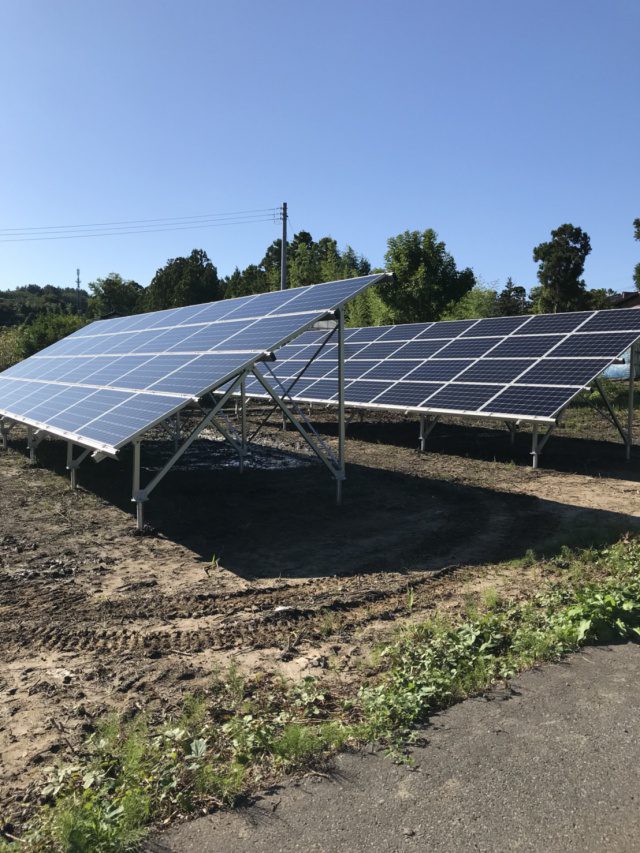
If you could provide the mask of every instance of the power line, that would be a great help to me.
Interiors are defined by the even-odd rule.
[[[280,215],[280,206],[222,213],[208,213],[188,216],[155,218],[151,219],[123,220],[93,223],[5,228],[0,228],[0,235],[5,236],[15,235],[19,236],[23,233],[43,231],[45,232],[70,230],[74,231],[95,228],[134,226],[179,224],[194,221],[212,221],[224,219],[234,219],[258,216],[271,216],[275,219]]]
[[[154,233],[170,231],[193,230],[225,226],[251,224],[265,222],[274,222],[278,220],[272,215],[267,215],[221,220],[223,219],[154,226],[143,226],[132,228],[115,225],[107,230],[98,231],[92,230],[58,233],[44,232],[36,235],[30,234],[11,235],[0,231],[0,243],[7,243],[73,239],[99,237]]]

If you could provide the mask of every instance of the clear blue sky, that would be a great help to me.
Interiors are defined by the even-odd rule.
[[[289,201],[292,229],[307,228],[316,238],[329,234],[382,265],[387,238],[406,229],[435,228],[461,267],[469,265],[487,282],[535,284],[531,247],[548,238],[551,229],[567,221],[586,229],[593,242],[585,276],[590,287],[632,288],[632,268],[640,259],[640,243],[633,241],[632,220],[640,215],[640,4],[635,0],[473,0],[273,2],[220,2],[216,0],[19,0],[0,8],[0,229],[184,216],[270,207]],[[84,284],[114,270],[145,285],[167,259],[204,247],[222,275],[260,259],[280,226],[265,222],[249,225],[100,238],[0,244],[0,289],[31,283],[71,284],[78,266]]]

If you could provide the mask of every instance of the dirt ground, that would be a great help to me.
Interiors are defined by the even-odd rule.
[[[516,594],[537,581],[526,553],[553,555],[564,545],[603,544],[640,525],[639,450],[629,464],[612,429],[580,410],[546,446],[538,472],[530,469],[530,435],[519,434],[512,449],[505,429],[449,423],[436,426],[424,455],[417,451],[417,424],[399,417],[355,414],[347,430],[348,466],[342,508],[335,507],[333,480],[304,452],[298,435],[271,428],[252,449],[249,464],[240,476],[234,456],[210,435],[197,442],[156,490],[146,507],[148,535],[136,535],[131,501],[131,457],[125,449],[122,461],[84,462],[77,492],[70,491],[63,442],[45,441],[38,449],[38,466],[29,466],[23,435],[13,432],[9,450],[0,457],[0,814],[15,827],[30,809],[46,768],[60,758],[72,760],[79,743],[105,710],[170,709],[234,660],[241,667],[344,679],[358,677],[370,646],[405,619],[419,618],[435,607],[455,607],[468,592],[492,585]],[[143,451],[144,480],[158,469],[171,449],[159,437]],[[335,441],[334,413],[316,412],[314,416],[329,442]]]

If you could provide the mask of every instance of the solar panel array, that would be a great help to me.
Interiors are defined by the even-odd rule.
[[[40,428],[90,447],[114,452],[133,438],[197,398],[239,374],[265,353],[283,344],[381,278],[383,274],[131,316],[94,322],[0,374],[0,416]]]
[[[554,419],[570,400],[640,337],[640,311],[625,309],[495,318],[347,329],[345,337],[345,400],[348,405],[439,414],[466,414],[548,421]],[[317,359],[307,366],[328,333],[313,330],[278,351],[276,362],[260,368],[268,378],[272,370],[283,389],[290,389],[291,396],[298,401],[336,403],[338,396],[337,344],[334,337],[320,352]],[[257,397],[266,396],[256,379],[247,382],[247,393]]]

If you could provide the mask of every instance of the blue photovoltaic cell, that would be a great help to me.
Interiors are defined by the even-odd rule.
[[[416,323],[414,324],[406,324],[387,327],[380,337],[381,341],[408,341],[425,331],[434,324],[428,323],[426,324]]]
[[[504,317],[483,319],[463,333],[462,337],[481,337],[504,336],[511,334],[517,329],[527,323],[530,318],[525,316],[518,316],[514,317]]]
[[[230,356],[211,354],[197,355],[192,360],[146,386],[147,390],[159,391],[167,393],[186,394],[193,396],[200,396],[212,385],[217,384],[230,375],[237,371],[237,360]]]
[[[321,378],[334,370],[333,364],[328,361],[314,360],[316,361],[290,361],[278,366],[276,371],[279,376],[285,376],[289,377],[296,376],[304,372],[305,378]]]
[[[378,363],[367,375],[367,379],[399,380],[400,379],[415,368],[415,361],[410,361],[395,359],[389,359]]]
[[[121,356],[112,361],[102,358],[98,358],[99,364],[96,364],[96,359],[87,360],[83,359],[78,361],[87,361],[84,373],[82,369],[83,365],[63,374],[62,379],[66,381],[104,386],[119,385],[121,378],[128,380],[128,374],[145,364],[151,360],[149,356],[134,357],[130,356]],[[73,376],[71,380],[69,373]]]
[[[572,312],[568,313],[541,315],[534,315],[529,318],[529,321],[513,334],[517,335],[546,334],[565,334],[573,331],[579,327],[585,320],[591,316],[592,312]]]
[[[395,352],[395,357],[400,358],[421,359],[425,359],[434,355],[444,347],[448,343],[444,340],[416,340],[403,345]]]
[[[369,403],[387,388],[387,383],[382,382],[378,382],[362,379],[348,384],[345,389],[345,393],[349,401],[355,403]]]
[[[584,359],[578,360],[545,358],[540,361],[517,380],[517,384],[531,384],[572,385],[584,386],[601,373],[609,364],[608,359]]]
[[[482,337],[484,338],[464,338],[455,340],[448,344],[438,353],[439,357],[446,358],[471,358],[478,357],[485,354],[489,350],[496,346],[502,339],[496,338]]]
[[[183,400],[135,393],[116,406],[110,406],[111,399],[101,399],[95,401],[95,411],[100,411],[93,420],[81,426],[81,434],[88,438],[115,446],[122,443],[145,427],[164,418],[182,404]],[[114,393],[99,391],[95,394],[100,396],[106,393],[110,395]],[[79,405],[84,407],[87,401]]]
[[[172,413],[192,397],[198,397],[250,366],[261,353],[274,350],[372,284],[385,278],[382,274],[205,304],[94,322],[0,375],[0,414],[19,421],[21,417],[60,433],[86,439],[90,446],[117,448],[152,424]],[[309,358],[317,351],[317,344],[328,333],[315,330],[306,335],[298,352]],[[315,368],[319,375],[334,370],[331,360],[322,368]]]
[[[356,342],[354,343],[345,343],[345,359],[356,357],[361,358],[365,357],[363,354],[366,347],[370,346],[369,344],[362,342]],[[337,356],[337,345],[333,345],[335,347],[329,350],[334,356]]]
[[[487,400],[507,385],[517,382],[517,388],[528,387],[528,396],[514,390],[501,398],[503,404],[513,398],[517,407],[513,414],[521,417],[529,404],[531,417],[548,417],[549,405],[556,411],[558,400],[570,401],[578,388],[589,383],[640,334],[625,334],[615,330],[640,327],[640,319],[620,317],[621,311],[603,311],[527,316],[489,318],[477,321],[459,321],[363,328],[346,330],[345,373],[347,380],[355,376],[363,377],[357,382],[347,382],[345,397],[347,403],[366,403],[368,395],[382,388],[373,404],[413,408],[420,389],[409,389],[407,383],[433,382],[448,383],[440,392],[416,407],[425,411],[436,410],[437,406],[455,411],[488,413]],[[334,345],[320,356],[324,363],[333,363],[334,369],[327,376],[337,376],[337,349]],[[295,359],[311,358],[313,353],[308,346],[304,352],[297,348]],[[359,373],[358,361],[367,355],[366,372]],[[551,403],[544,407],[540,401],[548,390]],[[291,357],[286,346],[279,354],[280,358]],[[289,372],[278,362],[273,369]],[[594,327],[598,333],[582,331]],[[398,345],[395,350],[389,346],[392,342]],[[540,390],[539,385],[551,386]],[[413,369],[405,369],[413,362]]]
[[[410,380],[423,381],[437,381],[446,382],[452,379],[463,371],[472,362],[458,359],[454,360],[439,360],[434,359],[423,363],[416,367],[414,362],[414,369],[406,378]]]
[[[390,387],[375,400],[376,405],[400,406],[408,408],[415,407],[419,407],[423,401],[441,387],[439,384],[420,383],[405,381],[394,384]]]
[[[495,383],[509,383],[535,363],[532,359],[489,359],[480,359],[474,363],[457,378],[461,381],[468,382]]]
[[[491,351],[491,357],[500,358],[505,358],[509,357],[514,358],[533,358],[542,356],[562,341],[562,336],[556,335],[527,336],[517,337],[514,336],[506,339]]]
[[[377,340],[383,333],[393,327],[365,327],[351,330],[347,330],[349,342],[369,342]]]
[[[327,344],[323,348],[319,353],[317,347],[309,347],[305,353],[300,355],[300,357],[307,358],[312,358],[317,353],[317,359],[330,359],[337,360],[337,345]],[[351,356],[359,352],[359,347],[354,350],[356,351],[351,351]],[[345,357],[349,357],[346,353],[346,345],[345,348]]]
[[[439,392],[429,399],[429,407],[436,409],[440,408],[450,410],[473,411],[479,408],[502,389],[498,385],[466,385],[458,383],[452,383],[447,385]]]
[[[419,339],[426,338],[455,338],[474,326],[479,322],[476,320],[465,320],[461,321],[441,321],[430,324],[426,324],[423,332],[418,335]]]
[[[580,327],[579,332],[590,332],[615,331],[628,330],[640,332],[640,312],[636,309],[623,309],[615,311],[604,311],[599,312]]]
[[[403,345],[398,342],[390,342],[386,343],[382,342],[369,343],[362,349],[359,352],[358,357],[366,359],[384,359],[389,357],[394,353],[399,352],[399,347]]]
[[[25,401],[25,409],[24,414],[31,419],[43,423],[51,423],[56,416],[84,400],[95,392],[89,389],[72,386],[56,386],[56,389],[43,387],[40,401],[36,404],[32,396],[28,402]]]
[[[482,411],[501,414],[524,415],[549,418],[555,416],[577,392],[577,388],[546,388],[526,386],[511,386],[503,391],[488,405]]]
[[[321,401],[326,400],[328,401],[338,394],[338,386],[337,379],[320,379],[309,386],[306,392],[305,392],[308,399]]]
[[[615,358],[630,346],[640,333],[636,332],[629,333],[575,334],[561,344],[554,352],[553,356],[606,357]]]
[[[380,362],[369,360],[355,360],[351,361],[345,361],[345,378],[350,379],[357,379],[368,373],[373,368],[380,364]],[[332,370],[337,374],[337,366]]]

